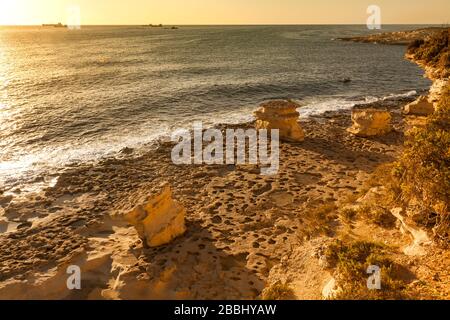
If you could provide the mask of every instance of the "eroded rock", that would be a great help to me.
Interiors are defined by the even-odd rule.
[[[336,298],[342,291],[342,289],[338,287],[337,282],[335,278],[331,278],[329,282],[327,282],[327,283],[322,290],[322,296],[323,300],[332,300]]]
[[[403,249],[403,251],[406,255],[413,256],[422,256],[427,254],[426,246],[431,245],[432,241],[430,240],[426,231],[421,229],[415,225],[411,222],[407,220],[403,213],[404,213],[403,208],[395,208],[390,211],[401,223],[401,231],[405,234],[410,235],[413,240],[411,244]]]
[[[304,132],[298,121],[300,115],[297,110],[300,106],[292,101],[280,100],[275,100],[262,104],[259,109],[255,112],[256,120],[256,129],[280,129],[280,139],[284,141],[293,142],[302,142],[305,136]]]
[[[405,114],[411,115],[415,115],[426,116],[431,114],[434,113],[435,109],[433,103],[429,102],[428,97],[426,96],[420,96],[417,100],[405,106],[404,111]]]
[[[158,195],[150,199],[146,204],[137,206],[136,208],[125,216],[126,220],[136,228],[141,239],[150,247],[157,247],[169,243],[175,238],[182,235],[186,231],[185,222],[185,218],[186,210],[176,201],[172,199],[172,192],[169,184],[162,185],[162,192]]]
[[[392,117],[388,111],[384,111],[375,109],[357,109],[352,111],[352,116],[353,126],[346,130],[349,132],[357,136],[366,137],[384,135],[388,133],[392,130],[391,125],[391,119]]]

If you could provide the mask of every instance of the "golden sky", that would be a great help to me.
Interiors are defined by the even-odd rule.
[[[450,0],[294,0],[0,0],[0,25],[39,25],[43,23],[67,22],[67,8],[72,5],[80,6],[81,23],[86,25],[101,24],[147,24],[151,23],[176,24],[365,24],[368,16],[366,10],[369,5],[378,5],[381,9],[382,23],[387,24],[393,23],[404,24],[439,24],[450,23]]]

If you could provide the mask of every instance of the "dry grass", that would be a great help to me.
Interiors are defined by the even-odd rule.
[[[403,299],[407,298],[405,283],[401,280],[399,275],[401,267],[394,262],[389,256],[388,249],[384,246],[373,242],[361,241],[345,242],[337,240],[326,248],[325,254],[330,266],[335,270],[335,276],[337,284],[340,289],[335,299],[342,300],[376,300]],[[369,289],[367,285],[368,275],[367,270],[371,266],[378,266],[381,270],[381,290],[376,290]]]
[[[374,224],[387,229],[391,229],[395,227],[397,219],[393,216],[388,207],[385,207],[372,203],[360,206],[356,212],[358,217],[362,217],[367,221]]]
[[[416,127],[408,132],[404,152],[397,162],[383,165],[377,168],[362,188],[361,193],[365,194],[374,187],[384,187],[384,197],[373,203],[364,203],[357,212],[358,217],[364,217],[369,221],[383,227],[390,228],[396,224],[389,211],[393,207],[397,206],[408,208],[414,221],[431,232],[438,243],[447,246],[450,242],[450,215],[449,211],[450,197],[450,89],[447,89],[443,94],[435,113],[428,117],[424,126]]]
[[[356,210],[352,208],[345,208],[341,210],[340,209],[339,214],[341,221],[347,224],[351,224],[355,219],[357,216],[357,210]]]
[[[281,300],[291,300],[295,298],[295,295],[293,290],[288,284],[279,282],[276,282],[270,286],[265,289],[262,294],[262,300],[270,300],[274,301]]]
[[[445,77],[449,75],[450,65],[450,28],[434,35],[427,40],[417,40],[412,42],[408,47],[408,53],[413,55],[415,59],[422,61],[428,65],[435,67],[441,70],[441,76]]]
[[[450,241],[450,215],[449,211],[450,197],[450,90],[447,89],[438,105],[436,112],[428,118],[426,126],[410,130],[404,153],[395,166],[393,177],[400,187],[401,203],[414,207],[414,220],[432,231],[437,241],[447,245]]]
[[[334,202],[330,202],[313,207],[306,213],[309,224],[305,229],[306,234],[310,237],[321,235],[332,236],[333,234],[333,230],[332,223],[338,219],[338,207]]]

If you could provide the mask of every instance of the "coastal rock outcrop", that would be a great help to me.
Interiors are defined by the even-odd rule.
[[[301,106],[291,101],[283,100],[275,100],[262,104],[259,109],[255,112],[256,122],[256,129],[279,129],[280,133],[280,138],[282,141],[293,142],[302,142],[305,136],[304,132],[298,121],[300,114],[295,110]]]
[[[408,213],[405,216],[403,208],[395,208],[391,210],[392,215],[398,219],[401,225],[401,229],[402,233],[410,235],[413,241],[410,245],[403,249],[403,251],[406,255],[413,256],[422,256],[427,254],[426,245],[431,245],[432,243],[426,231],[421,229],[412,222],[407,220]]]
[[[426,96],[420,96],[417,100],[405,106],[404,111],[405,114],[412,115],[417,115],[426,116],[431,114],[434,113],[435,109],[433,103],[429,102],[428,97]]]
[[[331,278],[331,279],[324,287],[322,291],[322,296],[323,300],[332,300],[336,298],[336,296],[342,292],[342,289],[338,287],[337,282],[335,278]]]
[[[392,130],[391,125],[391,116],[389,112],[375,109],[357,109],[352,111],[352,116],[353,126],[346,130],[349,132],[357,136],[366,137],[383,135],[388,133]]]
[[[136,208],[125,216],[126,220],[136,228],[141,239],[150,247],[157,247],[169,243],[175,238],[184,234],[186,230],[185,223],[185,217],[186,211],[184,207],[172,198],[172,191],[168,184],[162,185],[162,192],[158,195],[150,199],[146,204],[137,206]]]

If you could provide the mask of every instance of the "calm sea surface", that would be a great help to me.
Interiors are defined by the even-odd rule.
[[[382,46],[335,41],[336,37],[357,35],[370,33],[364,26],[211,26],[207,27],[182,27],[178,30],[138,27],[87,27],[73,31],[61,28],[0,28],[0,188],[6,189],[20,186],[31,181],[49,181],[62,169],[70,164],[95,160],[113,155],[125,147],[143,147],[176,129],[188,127],[195,120],[202,120],[208,125],[219,123],[235,123],[251,119],[251,112],[264,100],[278,98],[293,98],[305,105],[300,111],[303,116],[350,107],[355,103],[374,100],[393,95],[407,95],[429,87],[430,82],[422,77],[422,71],[415,65],[403,59],[405,48],[400,46]],[[384,31],[412,29],[416,26],[385,26]],[[342,78],[352,78],[352,83],[344,84]]]

